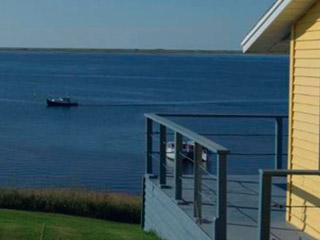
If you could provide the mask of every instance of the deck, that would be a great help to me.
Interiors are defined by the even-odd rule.
[[[304,213],[306,206],[286,206],[286,184],[288,176],[320,176],[320,171],[316,170],[293,169],[283,169],[284,155],[283,148],[285,144],[283,140],[284,136],[283,125],[286,116],[278,115],[255,115],[179,114],[146,114],[146,149],[145,156],[146,170],[143,187],[142,225],[145,230],[155,230],[162,238],[170,240],[192,240],[197,239],[208,240],[307,240],[315,239],[286,222],[286,211],[293,207],[301,207],[301,214],[298,218],[305,218]],[[226,133],[216,130],[220,136],[233,137],[245,136],[246,138],[236,142],[244,144],[241,148],[242,152],[228,148],[206,137],[212,135],[204,133],[199,134],[173,121],[169,117],[194,118],[217,118],[221,119],[234,118],[238,124],[239,119],[255,119],[274,122],[273,133],[248,133],[241,131]],[[274,168],[259,167],[256,175],[231,175],[228,170],[234,160],[241,161],[234,156],[253,156],[265,155],[270,156],[270,161],[274,161]],[[273,145],[273,152],[257,153],[248,150],[251,143],[247,137],[261,137],[274,136],[274,141],[267,140],[264,144]],[[173,137],[174,141],[174,160],[170,162],[167,158],[167,141]],[[195,142],[192,154],[187,156],[183,150],[183,143],[189,140]],[[208,169],[208,164],[203,164],[202,159],[203,148],[210,152],[210,162],[213,169]],[[192,163],[192,173],[184,171],[185,161]],[[240,124],[226,125],[229,130]],[[253,164],[251,161],[243,164]],[[154,177],[156,173],[159,177]]]
[[[257,239],[258,206],[259,186],[259,180],[258,175],[246,176],[228,176],[227,187],[227,240],[240,240]],[[315,240],[313,238],[304,233],[285,221],[286,191],[285,179],[274,179],[272,187],[272,197],[271,230],[270,239],[279,240]],[[203,177],[203,187],[204,185],[202,200],[202,208],[203,215],[201,221],[196,224],[212,239],[214,239],[214,227],[213,220],[215,215],[216,195],[215,182],[216,180],[210,177]],[[194,181],[192,176],[183,175],[183,202],[177,205],[181,209],[194,221],[196,221],[193,217],[194,206],[193,203],[193,191]],[[174,194],[173,187],[173,176],[167,176],[168,187],[164,188],[160,188],[158,178],[150,178],[153,184],[163,191],[168,197],[168,199],[173,199]]]

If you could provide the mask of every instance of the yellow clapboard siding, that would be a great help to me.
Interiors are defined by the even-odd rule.
[[[296,139],[304,140],[310,142],[312,142],[318,144],[319,142],[319,136],[318,134],[314,134],[298,130],[294,129],[293,132],[293,138],[298,138]]]
[[[309,206],[311,207],[315,205],[309,202],[306,202],[304,198],[303,197],[298,195],[299,194],[294,195],[296,196],[295,200],[294,198],[292,202],[294,205],[291,205],[296,207],[296,209],[300,210],[301,209],[297,207],[299,206]]]
[[[316,179],[309,176],[296,176],[292,179],[294,180],[293,188],[292,192],[294,193],[295,192],[294,188],[297,187],[295,188],[301,189],[294,195],[298,195],[300,190],[304,191],[308,192],[308,191],[312,192],[309,194],[317,196],[319,196],[320,198],[320,191],[319,187],[320,181],[319,177]],[[303,195],[299,197],[303,197],[305,195]],[[312,201],[308,201],[311,203],[312,203]],[[312,200],[311,198],[310,200]]]
[[[290,223],[294,225],[296,228],[300,230],[305,229],[304,223],[303,222],[304,216],[302,215],[303,213],[301,209],[299,208],[297,209],[295,208],[291,210],[291,215],[290,213],[291,219]]]
[[[317,208],[310,206],[306,205],[308,206],[303,207],[303,205],[297,205],[297,206],[293,212],[293,214],[298,218],[296,219],[304,220],[307,218],[310,223],[310,225],[309,226],[310,228],[314,228],[314,230],[316,230],[315,226],[311,224],[312,223],[319,222],[320,220],[320,216],[319,216],[317,211],[313,211]],[[318,237],[317,239],[319,239]]]
[[[301,35],[308,31],[320,31],[320,22],[309,22],[307,23],[303,23],[299,24],[296,28],[296,35]]]
[[[307,176],[299,175],[295,175],[294,178],[295,179],[297,183],[301,185],[303,183],[309,186],[310,187],[315,185],[316,184],[320,184],[320,176]],[[318,191],[320,195],[320,188],[319,189],[317,185],[316,191]]]
[[[295,58],[297,59],[301,58],[310,59],[320,59],[320,50],[296,50],[295,53]]]
[[[292,117],[293,119],[298,121],[303,122],[309,123],[317,125],[319,122],[319,116],[315,115],[307,114],[306,113],[294,112]],[[320,134],[318,133],[312,133],[318,135]]]
[[[296,227],[301,230],[304,229],[306,224],[302,222],[305,222],[306,218],[308,215],[312,206],[306,205],[305,202],[297,202],[293,204],[292,203],[291,213],[292,221],[297,225]],[[310,225],[310,227],[314,228],[314,226]]]
[[[309,234],[310,235],[314,237],[314,239],[320,239],[320,233],[318,225],[318,221],[314,222],[314,221],[308,219],[306,222],[305,228],[303,230]]]
[[[298,122],[302,122],[307,123],[314,125],[319,125],[319,121],[318,120],[320,119],[319,115],[315,115],[306,113],[300,112],[295,111],[293,114],[292,119]],[[307,137],[311,137],[310,133],[311,134],[314,136],[319,136],[319,132],[316,132],[304,131],[304,133],[309,133],[309,136]],[[303,129],[299,129],[302,131],[303,131]]]
[[[293,93],[298,94],[313,96],[319,97],[320,95],[320,89],[316,87],[306,86],[294,85],[293,89]]]
[[[317,225],[314,223],[312,226],[312,222],[308,220],[307,223],[304,218],[302,222],[302,220],[295,217],[293,213],[289,215],[291,216],[292,215],[291,221],[290,222],[299,229],[306,232],[311,235],[314,239],[320,239],[320,234],[318,230],[315,230]]]
[[[319,133],[319,125],[312,124],[304,122],[296,121],[298,120],[293,120],[293,129],[295,129],[311,133]]]
[[[320,216],[319,207],[319,203],[318,206],[310,206],[309,208],[307,204],[306,209],[306,214],[309,220],[311,220],[311,222],[320,222]],[[320,197],[320,195],[316,196],[319,197]]]
[[[319,120],[320,118],[319,116],[306,113],[298,112],[294,112],[292,116],[293,119],[299,121],[299,122],[303,122],[310,123],[315,125],[319,124]],[[314,134],[319,135],[319,133],[315,133],[317,132],[313,133]]]
[[[306,216],[308,216],[308,219],[313,221],[314,222],[319,222],[320,220],[320,215],[319,208],[314,205],[299,199],[298,201],[294,201],[291,206],[292,206],[293,211],[292,213],[294,216],[296,218],[302,220],[300,219],[305,219]]]
[[[319,98],[314,96],[303,95],[299,94],[295,94],[293,98],[293,102],[298,103],[306,104],[308,105],[319,106],[320,102],[319,104]]]
[[[301,165],[300,164],[296,164],[293,160],[292,167],[292,169],[295,170],[308,170],[308,168],[310,164],[307,164],[307,166],[305,166],[306,164],[305,163]],[[300,158],[299,159],[300,161]]]
[[[320,239],[320,234],[317,228],[315,223],[314,222],[312,226],[312,221],[311,221],[297,222],[299,221],[298,219],[294,219],[294,223],[293,221],[292,224],[302,231],[306,232],[314,238],[312,239]]]
[[[316,186],[319,186],[320,182],[311,180],[306,178],[299,178],[301,179],[294,178],[294,186],[292,191],[293,195],[297,195],[297,197],[299,193],[301,198],[302,197],[308,194],[301,193],[301,191],[302,190],[311,195],[316,197],[320,197],[320,195],[319,188]],[[302,189],[298,191],[297,190],[297,194],[295,194],[295,187],[299,189]],[[309,204],[313,203],[312,199],[309,199]]]
[[[315,78],[306,77],[302,77],[296,76],[294,79],[294,84],[296,85],[309,86],[316,87],[320,87],[320,78],[314,77]]]
[[[314,158],[310,159],[304,155],[302,155],[308,153],[309,155],[310,151],[302,149],[301,150],[301,152],[299,152],[300,150],[300,148],[297,147],[293,148],[297,150],[292,156],[292,168],[297,170],[301,169],[302,166],[304,170],[305,169],[308,167],[313,166],[318,166],[318,160]],[[316,169],[312,167],[311,167],[310,169]],[[313,156],[314,156],[318,154],[313,154]]]
[[[299,162],[297,161],[301,161],[302,158],[300,158],[296,157],[293,161],[292,166],[293,164],[293,169],[298,170],[304,170],[317,169],[318,166],[319,168],[319,164],[315,161],[306,161],[306,160],[302,162]],[[296,162],[298,162],[298,163],[294,163]]]
[[[298,42],[301,41],[316,40],[320,40],[320,31],[308,31],[303,34],[298,36],[296,39]]]
[[[315,143],[309,142],[304,140],[293,138],[292,145],[292,146],[297,147],[299,147],[303,149],[308,150],[314,153],[319,153],[319,145]]]
[[[315,68],[319,69],[320,67],[320,59],[296,59],[295,64],[295,68]],[[319,50],[320,48],[320,41],[319,41],[317,46],[318,46]]]
[[[308,233],[310,235],[315,239],[320,239],[320,235],[319,231],[318,231],[316,226],[314,226],[315,224],[312,225],[311,223],[312,223],[311,221],[305,221],[305,216],[303,219],[294,217],[294,214],[289,214],[292,215],[291,224],[302,231],[304,231]],[[309,222],[310,222],[310,226],[309,223]]]
[[[302,157],[300,158],[308,159],[310,161],[317,161],[318,159],[318,154],[314,153],[311,152],[303,149],[297,148],[299,147],[294,147],[292,151],[292,152],[293,157],[292,158],[293,160],[295,155],[297,158]]]
[[[301,157],[297,157],[293,160],[296,161],[292,163],[292,169],[299,170],[317,170],[319,167],[319,165],[317,161],[312,161],[300,158]],[[317,181],[317,184],[320,184],[320,182],[318,183]],[[314,182],[313,180],[312,182]]]
[[[294,72],[294,76],[313,77],[320,78],[320,69],[318,68],[295,68]]]
[[[319,50],[320,48],[320,44],[319,46],[320,40],[314,40],[312,41],[304,41],[296,42],[295,50]]]
[[[290,130],[292,134],[289,144],[289,148],[292,154],[288,156],[290,163],[288,168],[295,169],[319,169],[319,139],[320,89],[320,0],[312,8],[305,12],[304,16],[299,20],[293,24],[292,33],[293,39],[290,50],[291,62],[294,74],[291,78],[292,89],[290,93],[292,97],[290,104],[292,104],[291,114],[293,123]],[[292,182],[293,188],[289,188],[287,204],[293,206],[303,206],[299,208],[287,208],[287,218],[293,225],[310,234],[316,239],[320,239],[320,229],[319,225],[320,219],[320,212],[319,203],[317,208],[311,203],[320,198],[320,177],[310,176],[292,176],[287,179],[290,185]],[[305,192],[298,191],[294,187],[297,187]],[[313,195],[314,197],[309,198],[309,194]],[[306,204],[309,208],[304,207]]]
[[[304,207],[314,207],[315,205],[309,202],[306,202],[305,199],[298,195],[297,194],[295,199],[293,199],[292,203],[292,207],[297,208],[295,209],[299,210]],[[318,209],[319,210],[320,212],[320,209]]]
[[[310,105],[303,104],[297,103],[293,103],[293,111],[298,112],[311,114],[315,115],[319,115],[319,107]]]
[[[318,207],[316,207],[316,205],[309,201],[307,201],[300,196],[298,195],[294,195],[294,197],[290,205],[289,206],[291,207],[296,218],[300,218],[307,214],[312,218],[315,220],[318,217],[320,217],[320,208]],[[319,197],[320,192],[319,194],[317,191],[314,195],[316,196],[314,197]]]
[[[294,178],[294,186],[306,192],[308,192],[312,195],[316,197],[320,197],[320,192],[318,187],[320,184],[320,182],[318,181],[313,181],[307,178]],[[293,191],[292,190],[294,196],[295,195],[297,194],[294,194],[294,189]],[[302,197],[301,195],[300,197]]]

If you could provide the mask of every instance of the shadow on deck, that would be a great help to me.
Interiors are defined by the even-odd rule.
[[[216,215],[216,208],[217,201],[215,183],[215,179],[204,177],[203,184],[207,189],[203,190],[202,210],[203,214],[200,221],[194,218],[194,211],[193,190],[194,180],[192,176],[183,176],[183,201],[177,203],[174,199],[174,194],[173,183],[173,177],[168,176],[167,179],[168,186],[162,188],[159,184],[159,179],[156,177],[150,177],[146,176],[146,181],[145,198],[145,204],[151,204],[145,208],[145,229],[157,231],[161,236],[170,239],[214,239],[214,218]],[[258,239],[258,217],[259,195],[259,176],[229,176],[227,183],[227,240],[245,240]],[[272,185],[272,193],[270,239],[279,240],[314,240],[314,239],[285,221],[285,216],[286,196],[285,179],[275,179]],[[167,213],[153,203],[149,198],[156,197],[162,202],[158,203],[166,208],[170,205],[169,203],[176,205],[176,208],[170,209]],[[179,223],[186,225],[186,229],[182,228],[179,233],[179,227],[174,227],[178,224],[171,220],[168,222],[173,215]],[[197,227],[187,224],[188,220],[192,220]],[[164,193],[166,197],[158,198],[160,192]],[[185,216],[177,213],[181,210],[184,212]],[[163,226],[158,229],[162,224]]]

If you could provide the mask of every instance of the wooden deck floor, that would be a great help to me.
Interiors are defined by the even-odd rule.
[[[228,176],[228,189],[227,200],[228,204],[227,215],[227,240],[257,240],[257,234],[258,199],[259,189],[259,183],[258,176],[251,175],[249,176]],[[285,221],[285,211],[284,207],[286,203],[285,192],[285,178],[273,180],[272,195],[272,209],[271,232],[270,240],[310,240],[314,239],[294,227]],[[204,176],[202,193],[203,211],[203,216],[200,226],[209,236],[213,237],[213,219],[215,215],[216,195],[216,183],[214,179]],[[178,206],[191,218],[193,218],[193,177],[185,175],[183,178],[183,197],[184,203]],[[167,176],[168,188],[162,188],[162,190],[169,198],[173,198],[173,176]],[[158,178],[152,179],[154,184],[158,185]]]

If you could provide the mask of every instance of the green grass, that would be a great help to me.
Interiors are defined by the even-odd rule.
[[[0,209],[0,240],[71,240],[149,240],[160,240],[152,234],[144,233],[137,224],[132,224],[120,223],[88,218],[63,215],[58,214],[34,212],[10,210],[4,210]]]

